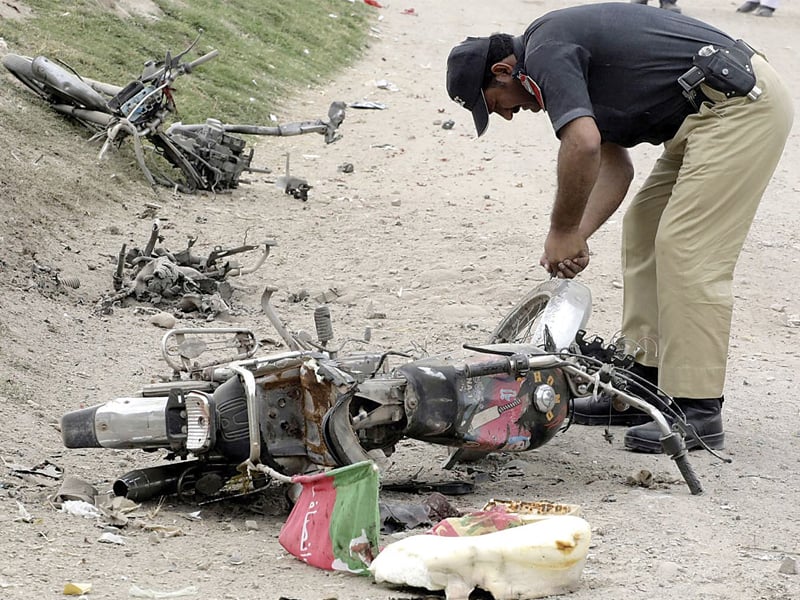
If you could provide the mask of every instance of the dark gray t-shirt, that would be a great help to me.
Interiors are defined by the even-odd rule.
[[[687,16],[658,8],[623,2],[579,6],[553,11],[534,21],[516,42],[515,49],[522,42],[524,49],[520,67],[541,89],[546,111],[557,134],[562,127],[578,117],[589,116],[594,118],[603,140],[628,147],[644,142],[659,144],[673,137],[686,116],[696,111],[682,94],[677,78],[692,66],[692,57],[702,47],[710,43],[727,48],[735,42],[732,38],[714,27]]]

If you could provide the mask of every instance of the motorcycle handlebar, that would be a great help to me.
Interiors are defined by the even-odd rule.
[[[691,466],[685,453],[674,458],[675,463],[688,486],[692,495],[699,495],[703,494],[703,489],[699,479]]]
[[[693,495],[703,494],[703,488],[688,460],[686,447],[683,438],[673,431],[663,414],[650,404],[615,388],[611,383],[597,380],[595,384],[600,390],[622,397],[625,401],[649,415],[661,432],[661,441],[664,452],[673,459]],[[566,365],[556,356],[550,354],[536,355],[515,354],[476,364],[465,364],[465,372],[468,377],[478,377],[499,374],[507,374],[517,377],[523,375],[532,369],[553,367],[561,364],[569,376],[589,380],[593,377],[573,365]]]
[[[309,133],[327,133],[328,125],[321,121],[308,121],[274,126],[262,126],[239,124],[227,124],[223,125],[224,131],[232,133],[239,133],[253,135],[276,136],[291,136]]]
[[[215,49],[200,57],[190,62],[185,64],[184,69],[186,71],[190,71],[196,67],[218,56],[219,51]]]
[[[190,62],[183,63],[179,65],[174,65],[174,70],[169,77],[169,81],[173,80],[180,74],[190,73],[193,69],[218,56],[219,51],[215,49],[200,57]],[[165,65],[153,72],[142,78],[142,82],[157,81],[163,76],[168,65]],[[172,69],[173,65],[168,68]]]
[[[508,374],[516,377],[522,375],[532,368],[546,368],[554,366],[562,361],[557,357],[549,354],[537,355],[531,355],[517,354],[500,358],[496,360],[474,364],[469,364],[465,365],[466,373],[467,377],[478,377],[497,374]]]

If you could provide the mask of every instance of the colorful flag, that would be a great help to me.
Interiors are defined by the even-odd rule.
[[[379,479],[377,466],[369,460],[318,474],[292,477],[292,481],[301,484],[301,492],[290,514],[279,535],[279,542],[291,554],[310,565],[329,570],[340,570],[369,575],[367,568],[378,551],[378,539],[380,528],[378,497]]]

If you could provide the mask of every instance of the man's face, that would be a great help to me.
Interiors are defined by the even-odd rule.
[[[485,97],[489,113],[495,113],[510,121],[519,110],[526,110],[537,112],[542,109],[536,100],[522,85],[518,80],[506,74],[500,74],[495,77],[495,82],[484,90]]]

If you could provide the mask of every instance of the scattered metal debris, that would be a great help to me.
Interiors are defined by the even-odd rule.
[[[361,100],[363,101],[358,101],[348,104],[348,107],[360,109],[368,109],[383,110],[387,108],[385,104],[380,102]]]
[[[394,92],[399,91],[399,87],[395,84],[385,79],[382,79],[375,82],[377,88],[386,90]]]
[[[304,201],[308,201],[308,191],[312,188],[305,179],[290,175],[290,154],[286,153],[286,158],[285,175],[278,177],[273,183],[287,195],[291,195],[295,198]]]
[[[52,267],[34,262],[31,267],[32,277],[32,287],[35,287],[44,297],[53,297],[59,294],[66,293],[66,288],[77,289],[80,287],[80,278],[73,276],[62,276],[58,268]]]
[[[232,290],[225,277],[247,274],[255,271],[263,264],[275,242],[270,240],[228,248],[217,246],[206,256],[197,256],[191,251],[198,238],[189,238],[186,250],[174,253],[156,244],[163,241],[159,220],[155,219],[150,236],[144,249],[135,248],[129,249],[123,244],[118,254],[116,267],[113,276],[114,293],[100,299],[97,310],[105,314],[112,312],[114,305],[130,297],[140,301],[148,301],[155,305],[170,305],[183,312],[198,312],[210,320],[218,316],[228,314]],[[259,249],[261,253],[252,265],[244,266],[231,258],[235,255]]]

